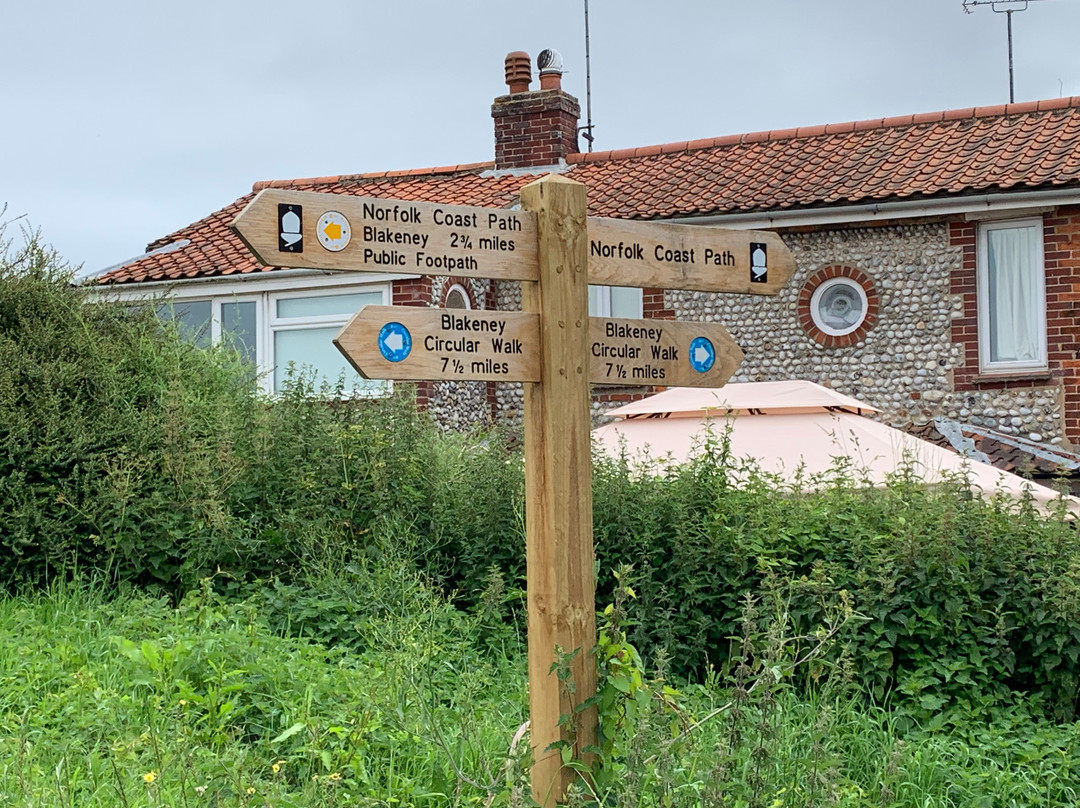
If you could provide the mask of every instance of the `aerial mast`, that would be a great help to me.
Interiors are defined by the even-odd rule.
[[[586,71],[586,106],[587,122],[585,126],[579,128],[583,138],[588,142],[588,151],[592,153],[594,139],[591,112],[591,75],[590,52],[589,21],[589,9],[588,0],[584,0],[585,57]]]
[[[1015,103],[1013,57],[1012,18],[1013,13],[1027,10],[1030,2],[1036,2],[1040,0],[963,0],[963,6],[965,13],[973,13],[975,6],[989,5],[995,13],[1005,13],[1007,21],[1008,65],[1009,75],[1009,103]]]

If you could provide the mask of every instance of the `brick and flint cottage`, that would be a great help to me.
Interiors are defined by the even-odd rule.
[[[555,59],[533,90],[529,56],[513,52],[506,61],[508,92],[494,100],[495,159],[482,164],[257,182],[252,193],[149,245],[145,255],[103,273],[94,281],[116,298],[169,296],[173,312],[205,341],[231,339],[259,366],[267,391],[279,389],[291,362],[332,378],[347,371],[349,388],[373,384],[355,377],[330,343],[331,336],[361,306],[369,303],[497,309],[519,308],[519,288],[513,283],[458,278],[342,273],[259,266],[227,226],[257,191],[269,187],[489,207],[515,207],[519,189],[542,173],[557,172],[587,185],[590,215],[777,231],[795,254],[798,270],[776,298],[617,288],[592,288],[589,301],[595,315],[718,321],[726,325],[747,356],[734,380],[810,379],[867,401],[895,426],[919,425],[941,416],[1038,451],[1080,446],[1080,97],[767,131],[597,153],[578,151],[579,102],[562,88]],[[419,396],[445,424],[456,426],[520,417],[521,387],[512,384],[438,382],[419,385]],[[596,407],[642,395],[643,388],[596,388]]]

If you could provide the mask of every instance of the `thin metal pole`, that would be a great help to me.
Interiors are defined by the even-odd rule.
[[[1007,22],[1008,56],[1009,74],[1009,100],[1010,104],[1015,103],[1014,92],[1013,52],[1012,27],[1012,18],[1013,10],[1006,10]]]
[[[584,136],[588,144],[588,150],[591,154],[593,150],[593,127],[591,113],[591,73],[590,50],[589,23],[589,9],[588,0],[584,0],[585,44],[586,81],[587,124],[584,128]]]

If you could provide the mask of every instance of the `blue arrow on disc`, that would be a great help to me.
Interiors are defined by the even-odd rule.
[[[401,362],[410,354],[412,346],[412,338],[408,329],[403,325],[397,322],[388,322],[380,330],[377,341],[380,353],[387,360],[391,362]]]
[[[711,341],[703,337],[696,337],[691,343],[688,351],[689,359],[692,368],[699,373],[706,373],[713,367],[716,357],[715,349]]]

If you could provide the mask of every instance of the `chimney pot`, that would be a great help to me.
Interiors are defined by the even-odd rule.
[[[505,80],[511,94],[529,92],[532,74],[530,57],[526,52],[518,51],[508,53],[505,59]]]
[[[539,69],[541,90],[561,90],[561,78],[563,71],[563,58],[558,51],[551,49],[545,49],[538,54],[537,65]]]

